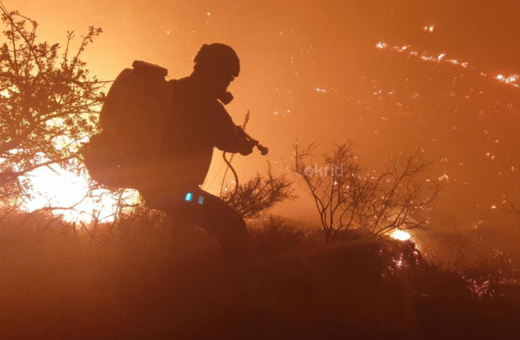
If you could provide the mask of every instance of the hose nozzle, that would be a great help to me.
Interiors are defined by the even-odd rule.
[[[248,134],[244,131],[243,131],[246,136],[250,141],[254,143],[256,147],[257,147],[263,156],[267,155],[269,150],[268,149],[268,148],[262,145],[256,140],[253,138]]]
[[[267,155],[269,150],[268,149],[268,148],[263,146],[257,142],[256,145],[256,146],[259,150],[263,156]]]

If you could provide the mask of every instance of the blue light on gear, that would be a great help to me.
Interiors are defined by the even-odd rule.
[[[190,202],[192,201],[193,195],[191,192],[188,192],[185,197],[185,201]]]

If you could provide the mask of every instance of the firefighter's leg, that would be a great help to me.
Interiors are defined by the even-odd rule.
[[[202,190],[197,186],[192,186],[185,189],[178,188],[158,197],[163,197],[157,200],[145,199],[150,206],[163,210],[168,214],[172,221],[176,238],[182,238],[184,233],[188,232],[188,226],[196,225],[216,236],[222,247],[224,264],[230,285],[230,293],[235,303],[248,303],[249,293],[249,278],[248,271],[249,261],[248,246],[249,238],[245,221],[237,212],[219,198]]]
[[[250,294],[249,271],[249,256],[248,249],[249,237],[246,224],[244,220],[238,213],[219,198],[202,190],[197,187],[190,191],[183,193],[185,204],[185,208],[183,212],[192,222],[217,237],[222,247],[225,266],[230,285],[230,293],[235,303],[249,303]]]
[[[170,233],[176,247],[180,249],[185,249],[185,246],[189,245],[195,229],[192,219],[189,214],[186,214],[185,207],[182,199],[179,199],[180,194],[173,194],[169,191],[158,192],[158,190],[150,192],[142,191],[141,192],[147,206],[150,208],[161,210],[167,214],[171,221],[170,226]]]

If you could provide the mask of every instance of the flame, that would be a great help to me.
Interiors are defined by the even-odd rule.
[[[407,54],[408,56],[418,58],[426,62],[447,63],[459,66],[463,68],[468,68],[468,62],[462,62],[456,59],[451,58],[446,60],[446,53],[441,53],[437,55],[430,55],[424,52],[420,53],[415,50],[409,50],[413,46],[408,45],[400,46],[390,46],[386,43],[382,42],[379,42],[375,45],[377,49],[384,50],[389,50]]]
[[[77,223],[81,222],[88,223],[92,222],[96,216],[100,222],[110,222],[115,219],[117,210],[117,199],[109,190],[99,189],[93,190],[89,195],[89,179],[87,175],[77,175],[71,172],[50,166],[52,167],[37,169],[26,175],[32,185],[32,189],[30,190],[31,198],[24,203],[22,207],[26,211],[31,212],[49,207],[53,208],[51,211],[56,215],[60,215],[65,221]],[[137,203],[138,199],[137,191],[128,190],[123,195],[125,204],[130,204]]]
[[[513,86],[518,88],[520,86],[518,83],[518,82],[520,79],[520,75],[516,74],[505,76],[501,74],[499,74],[494,78],[505,84]]]
[[[446,180],[444,181],[449,182],[449,176],[447,174],[443,174],[443,175],[439,177],[439,181],[443,181]]]
[[[474,294],[477,298],[481,298],[488,294],[493,293],[490,289],[490,281],[488,280],[480,283],[473,279],[474,280],[470,279],[467,281],[470,283],[471,289]]]
[[[391,238],[402,241],[406,241],[411,239],[412,237],[412,235],[402,230],[397,229],[389,235]]]
[[[425,26],[424,25],[423,30],[430,33],[433,33],[434,29],[435,26],[431,25],[429,26]]]

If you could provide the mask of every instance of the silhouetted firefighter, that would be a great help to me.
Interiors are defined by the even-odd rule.
[[[132,187],[139,191],[148,207],[164,211],[171,217],[175,230],[182,234],[182,230],[198,226],[215,235],[221,244],[234,298],[238,299],[247,298],[246,269],[248,258],[248,233],[244,219],[221,199],[200,189],[209,169],[214,147],[227,152],[249,155],[256,144],[264,155],[268,151],[261,146],[232,121],[223,104],[228,104],[234,97],[226,90],[240,71],[239,58],[233,49],[227,45],[216,43],[202,46],[195,58],[194,71],[190,76],[182,79],[165,81],[167,70],[158,66],[138,61],[134,62],[133,69],[125,69],[117,78],[108,93],[100,115],[100,122],[103,132],[92,137],[84,153],[87,167],[92,177],[101,183],[114,187]]]
[[[236,298],[241,298],[245,277],[243,277],[247,259],[248,234],[245,222],[239,214],[219,198],[200,189],[198,185],[203,183],[209,169],[214,146],[223,151],[247,155],[251,153],[254,145],[246,136],[241,128],[234,124],[222,103],[227,104],[233,99],[227,88],[240,71],[239,60],[235,52],[231,47],[221,44],[202,45],[195,59],[194,71],[190,76],[174,82],[174,114],[168,116],[164,126],[169,127],[176,133],[165,134],[163,148],[160,158],[166,165],[163,173],[159,173],[159,185],[139,188],[147,206],[165,211],[172,219],[177,230],[182,233],[182,228],[188,228],[197,225],[216,236],[221,244],[225,261],[231,276],[232,290]]]

